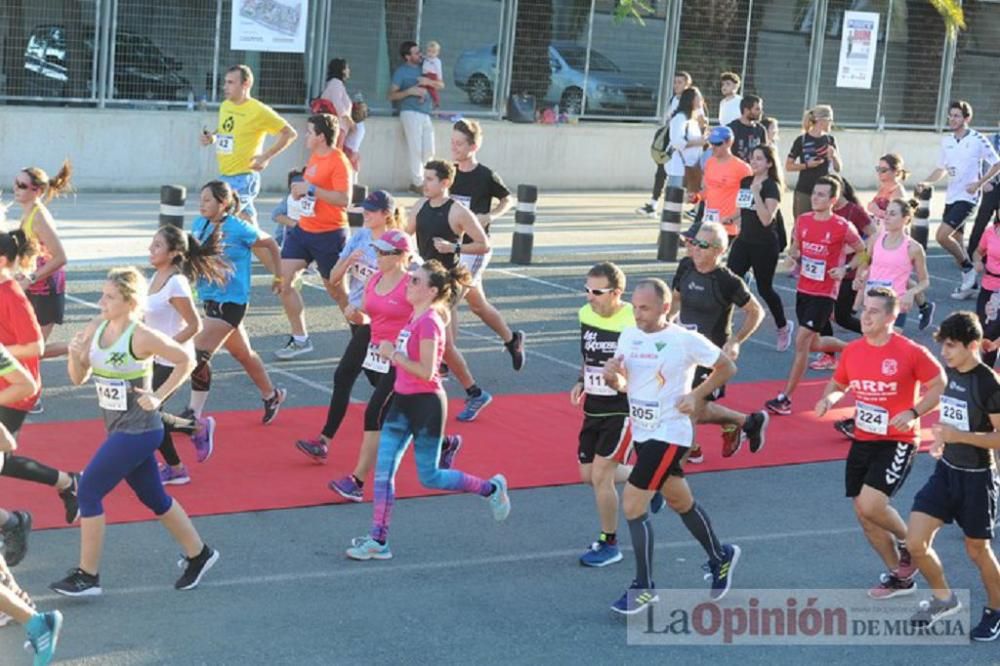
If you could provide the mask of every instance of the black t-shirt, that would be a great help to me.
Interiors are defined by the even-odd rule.
[[[780,223],[780,208],[775,211],[775,215],[770,225],[765,227],[762,223],[757,212],[751,187],[753,176],[749,176],[741,180],[737,201],[741,214],[741,224],[739,238],[744,242],[756,245],[768,245],[777,243],[779,239],[777,230]],[[768,178],[761,183],[760,193],[762,200],[775,199],[780,203],[781,199],[780,188],[776,182]]]
[[[473,170],[466,172],[456,169],[455,179],[450,189],[451,197],[471,210],[475,214],[488,214],[492,207],[494,198],[499,200],[509,196],[510,192],[499,175],[484,165],[478,164]],[[468,244],[473,241],[466,235],[463,242]],[[489,232],[488,226],[485,230]]]
[[[994,428],[989,418],[989,414],[1000,414],[1000,382],[994,372],[986,364],[980,363],[966,374],[951,368],[946,368],[947,385],[941,399],[939,421],[966,432],[993,432]],[[992,467],[992,451],[966,444],[946,443],[943,459],[954,467],[970,469],[980,469]]]
[[[708,273],[700,273],[695,267],[693,260],[686,256],[679,264],[671,288],[681,294],[681,306],[679,316],[679,324],[703,334],[718,347],[724,345],[731,332],[732,315],[734,306],[743,307],[749,302],[751,295],[744,281],[725,266],[721,266]]]
[[[767,143],[767,133],[765,128],[757,122],[751,125],[745,125],[739,118],[729,123],[728,127],[734,132],[734,139],[732,147],[732,152],[743,161],[749,163],[751,154],[754,148]]]
[[[807,133],[803,133],[794,140],[788,157],[795,161],[804,164],[816,158],[823,158],[823,163],[818,166],[809,168],[799,172],[798,180],[795,188],[796,192],[811,194],[815,182],[821,177],[831,172],[831,161],[823,157],[824,151],[830,146],[836,147],[834,136],[827,134],[820,137],[815,137]]]

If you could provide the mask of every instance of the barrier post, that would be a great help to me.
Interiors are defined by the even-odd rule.
[[[172,185],[161,186],[160,197],[159,227],[170,225],[183,229],[184,225],[184,214],[186,195],[186,189],[184,186]]]
[[[515,216],[515,222],[510,259],[510,263],[525,265],[530,264],[532,259],[534,225],[538,193],[536,187],[531,185],[518,185],[517,192],[517,202]]]
[[[920,243],[926,251],[927,248],[929,235],[930,204],[934,190],[933,186],[922,187],[918,186],[914,193],[918,202],[918,206],[914,214],[912,237]]]
[[[665,199],[661,215],[660,230],[658,240],[657,257],[658,261],[672,262],[677,260],[682,211],[685,197],[685,191],[683,187],[667,186],[665,190]]]

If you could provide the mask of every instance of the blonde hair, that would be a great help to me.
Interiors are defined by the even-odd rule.
[[[147,281],[141,272],[133,266],[111,269],[107,276],[107,281],[112,283],[126,301],[133,305],[133,310],[141,312],[145,310],[148,292]]]
[[[52,178],[43,169],[34,166],[22,168],[22,172],[28,176],[33,186],[43,191],[42,199],[46,204],[56,197],[68,192],[72,191],[71,180],[73,170],[71,162],[67,159],[62,162],[59,172]]]
[[[803,132],[807,132],[820,120],[833,120],[833,110],[830,105],[822,104],[807,110],[803,115],[802,126]]]
[[[425,44],[425,50],[436,49],[440,52],[441,46],[437,41],[431,40]]]

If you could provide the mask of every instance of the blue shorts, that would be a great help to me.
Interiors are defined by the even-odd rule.
[[[320,274],[324,280],[328,280],[333,267],[337,262],[348,237],[346,228],[325,232],[307,232],[296,226],[287,229],[281,251],[281,259],[296,259],[305,261],[307,265],[315,260]]]
[[[961,231],[967,218],[972,214],[975,208],[975,204],[967,201],[957,201],[950,204],[946,204],[942,218],[942,222],[953,229]]]
[[[996,471],[992,469],[972,470],[956,469],[940,459],[936,464],[934,471],[924,486],[915,496],[912,510],[924,513],[947,523],[957,522],[968,539],[992,539],[994,535],[994,525],[997,515],[998,492],[1000,485]]]
[[[253,220],[256,225],[257,213],[254,204],[255,200],[259,194],[261,185],[261,175],[257,172],[249,172],[247,173],[232,175],[220,175],[219,180],[228,183],[239,197],[241,211],[245,211]]]

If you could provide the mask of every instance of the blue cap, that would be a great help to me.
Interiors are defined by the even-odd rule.
[[[375,190],[368,195],[362,204],[362,208],[370,212],[387,211],[393,211],[395,208],[395,202],[393,196],[389,193],[383,190]]]
[[[734,134],[730,128],[726,126],[717,126],[712,129],[708,138],[709,143],[713,145],[721,145],[734,138]]]

